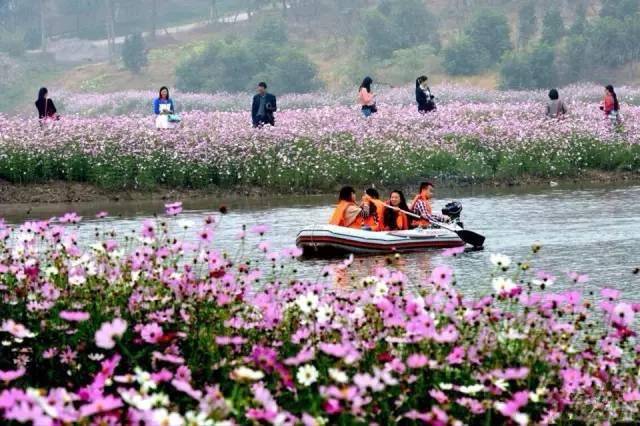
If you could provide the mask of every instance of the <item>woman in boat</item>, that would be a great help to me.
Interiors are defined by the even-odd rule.
[[[355,200],[356,196],[355,190],[350,186],[345,186],[340,191],[338,204],[335,209],[329,222],[330,225],[342,226],[351,228],[360,229],[364,224],[365,219],[369,216],[369,197],[366,195],[363,196],[363,202],[361,206],[357,205]]]
[[[405,213],[392,209],[386,208],[384,214],[384,218],[383,222],[384,224],[383,231],[404,230],[409,229],[409,219]],[[391,192],[388,204],[392,206],[405,211],[410,211],[403,192],[399,190],[395,190]]]
[[[384,223],[385,203],[380,200],[379,192],[374,188],[369,188],[364,192],[369,198],[368,202],[369,208],[369,214],[364,223],[365,227],[367,227],[371,230],[377,232],[382,231],[384,227]]]

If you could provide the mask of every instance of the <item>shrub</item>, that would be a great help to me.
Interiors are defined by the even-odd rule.
[[[553,47],[543,44],[539,44],[528,49],[516,52],[511,52],[505,55],[500,66],[500,74],[501,86],[506,89],[523,89],[542,88],[554,86],[556,82],[556,74],[554,62],[555,58],[555,53]]]
[[[470,75],[478,73],[486,69],[490,61],[489,55],[487,51],[478,48],[474,42],[467,36],[461,36],[443,50],[443,65],[448,74],[455,75]]]
[[[138,33],[127,36],[122,48],[122,59],[125,66],[129,71],[137,74],[148,64],[147,53],[142,35]]]
[[[505,15],[499,12],[489,9],[483,9],[474,15],[469,25],[465,30],[465,34],[469,37],[474,47],[487,53],[488,62],[482,65],[488,68],[496,64],[500,59],[504,53],[512,49],[512,44],[510,38],[510,29],[508,21]]]
[[[562,16],[557,8],[553,8],[547,11],[543,19],[542,27],[541,42],[552,45],[556,45],[565,34],[566,30]]]

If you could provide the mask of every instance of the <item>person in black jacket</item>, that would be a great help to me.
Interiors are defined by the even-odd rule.
[[[415,91],[416,97],[416,101],[418,105],[418,111],[421,113],[426,113],[435,110],[436,106],[434,100],[435,97],[431,94],[430,88],[428,87],[427,82],[428,78],[424,75],[416,78],[416,87]]]
[[[258,93],[253,97],[252,112],[252,121],[254,127],[260,127],[266,124],[273,126],[275,125],[275,121],[274,114],[277,110],[276,97],[271,94],[266,92],[267,86],[265,82],[260,82],[257,89]]]
[[[48,88],[42,87],[39,91],[37,100],[35,104],[39,114],[39,119],[59,119],[55,106],[52,100],[48,98]]]

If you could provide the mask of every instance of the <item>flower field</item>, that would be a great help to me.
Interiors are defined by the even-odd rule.
[[[441,103],[437,112],[424,116],[417,113],[414,106],[400,103],[400,99],[412,99],[407,89],[393,89],[388,98],[380,97],[380,113],[369,120],[363,118],[356,107],[342,105],[338,99],[330,106],[321,106],[326,99],[318,96],[319,105],[304,109],[286,109],[285,105],[277,115],[275,128],[252,129],[247,111],[195,111],[182,114],[183,122],[176,131],[157,131],[153,126],[153,117],[136,115],[99,115],[95,117],[68,116],[42,129],[37,121],[14,117],[3,117],[0,129],[0,178],[15,183],[60,180],[92,183],[107,188],[152,188],[158,185],[193,188],[255,186],[282,192],[332,189],[341,184],[401,184],[423,178],[457,179],[471,181],[517,179],[524,176],[541,177],[575,176],[587,170],[610,171],[639,171],[640,165],[640,106],[622,103],[623,126],[613,128],[598,109],[598,101],[586,101],[589,96],[596,97],[595,89],[578,91],[580,95],[567,103],[571,113],[564,121],[544,118],[544,97],[538,92],[481,92],[463,88],[450,89],[450,100]],[[491,95],[495,98],[480,96],[477,92]]]
[[[361,424],[567,424],[638,420],[640,407],[636,316],[640,304],[622,300],[619,292],[608,288],[594,295],[577,290],[587,277],[574,273],[567,276],[576,290],[558,292],[553,289],[561,279],[535,268],[536,244],[529,258],[517,264],[505,255],[492,255],[493,282],[477,282],[486,295],[478,299],[467,298],[456,289],[455,272],[448,266],[437,267],[420,282],[412,282],[394,267],[395,257],[368,276],[353,277],[349,286],[343,284],[353,258],[326,268],[313,283],[296,279],[297,248],[270,248],[268,227],[252,226],[239,233],[247,254],[238,258],[215,245],[215,232],[221,218],[207,215],[193,232],[180,231],[180,202],[167,205],[165,215],[139,223],[136,234],[116,235],[96,224],[96,238],[89,246],[77,240],[77,223],[83,219],[74,214],[13,227],[0,222],[0,420],[8,422],[43,425],[72,424],[223,425],[259,423],[284,425]],[[446,252],[454,265],[462,254],[458,248]]]

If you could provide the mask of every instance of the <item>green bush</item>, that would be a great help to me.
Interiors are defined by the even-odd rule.
[[[492,66],[498,62],[504,53],[512,49],[512,44],[510,38],[510,27],[506,16],[500,12],[490,9],[483,9],[474,15],[469,25],[465,30],[465,33],[473,43],[474,47],[487,53],[489,61],[484,65],[488,68]]]
[[[317,76],[317,67],[301,51],[293,47],[281,46],[263,41],[247,40],[213,41],[202,52],[195,52],[179,64],[176,71],[178,88],[185,91],[202,92],[229,91],[233,92],[246,90],[255,87],[258,81],[266,81],[274,92],[300,93],[313,91],[321,87],[322,83]]]
[[[122,59],[125,66],[128,70],[137,74],[148,64],[147,54],[142,36],[142,35],[138,33],[126,37],[122,50]]]
[[[563,19],[558,9],[553,8],[547,11],[543,19],[541,41],[546,44],[553,45],[557,44],[560,40],[565,35],[566,31]]]
[[[471,75],[476,74],[484,70],[490,62],[489,53],[482,49],[478,49],[474,42],[468,36],[461,36],[443,50],[443,65],[445,70],[452,75]]]
[[[545,44],[539,44],[528,49],[506,54],[500,66],[500,74],[501,86],[506,89],[529,89],[551,87],[556,83],[555,58],[555,53],[553,47]]]

